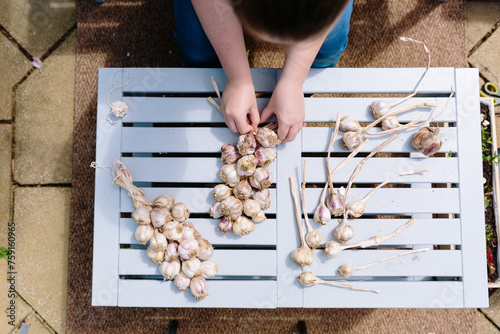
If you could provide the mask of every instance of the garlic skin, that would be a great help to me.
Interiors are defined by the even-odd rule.
[[[195,239],[201,236],[194,226],[190,221],[186,221],[182,224],[183,230],[183,235],[181,240],[193,238]]]
[[[150,211],[149,209],[143,206],[139,206],[132,214],[132,218],[139,224],[146,224],[146,225],[151,223],[151,218]]]
[[[260,205],[256,200],[250,199],[248,199],[243,202],[243,208],[245,215],[246,215],[252,219],[262,211],[260,207]]]
[[[224,183],[230,187],[235,187],[241,179],[241,177],[238,173],[237,171],[236,164],[227,164],[222,167],[219,175],[221,179]]]
[[[139,224],[141,225],[138,225],[134,233],[134,237],[140,244],[145,245],[146,245],[153,235],[154,233],[154,229],[152,225],[150,224],[147,225],[143,224]]]
[[[243,204],[240,200],[233,196],[231,196],[222,201],[220,205],[219,210],[222,215],[231,219],[234,220],[242,214],[243,210]]]
[[[163,251],[167,248],[168,244],[167,238],[162,233],[156,232],[155,232],[151,238],[150,241],[150,246],[157,251]]]
[[[192,278],[190,286],[190,291],[193,296],[198,300],[203,300],[208,294],[208,285],[205,279],[201,276],[197,276]]]
[[[233,233],[239,236],[243,236],[253,231],[255,227],[254,223],[249,219],[243,216],[239,216],[235,221],[233,221]]]
[[[163,261],[159,266],[159,271],[162,275],[164,278],[164,280],[171,280],[175,278],[180,272],[181,268],[181,264],[180,260],[176,259],[177,260],[167,261]]]
[[[245,200],[249,198],[252,194],[252,188],[248,181],[248,179],[242,179],[233,189],[233,193],[236,198],[241,200]]]
[[[193,238],[194,239],[186,239],[181,241],[178,247],[178,253],[181,259],[184,260],[189,260],[189,259],[197,257],[199,253],[199,246],[197,240]]]
[[[164,208],[169,209],[174,205],[175,201],[175,199],[167,195],[160,195],[152,202],[153,208]]]
[[[176,260],[179,259],[178,250],[178,243],[174,241],[175,242],[170,242],[165,250],[165,260],[171,262]]]
[[[388,102],[380,100],[378,100],[371,103],[370,108],[375,118],[377,119],[385,115],[389,112],[390,108],[390,104]]]
[[[183,261],[182,260],[181,269],[185,276],[189,278],[193,278],[193,277],[201,274],[201,262],[199,259],[195,258],[191,258],[191,259]]]
[[[233,190],[231,188],[224,184],[220,184],[216,186],[215,186],[213,191],[212,194],[215,199],[220,202],[221,201],[225,199],[231,195]]]
[[[332,216],[333,216],[337,217],[342,215],[344,210],[345,203],[343,197],[339,195],[334,192],[330,192],[326,200],[326,206],[330,212]]]
[[[158,251],[153,248],[151,244],[150,244],[147,249],[146,254],[149,259],[154,263],[159,263],[163,261],[165,257],[165,253],[162,249],[162,251]]]
[[[440,127],[422,127],[414,136],[412,142],[412,146],[416,149],[421,153],[428,157],[432,156],[440,150],[442,143],[440,136]]]
[[[281,143],[281,141],[273,130],[263,127],[258,130],[255,137],[261,146],[266,147],[274,147],[279,144]]]
[[[181,240],[183,235],[183,225],[176,221],[170,221],[165,224],[162,228],[162,233],[166,238],[170,240],[177,241]]]
[[[342,245],[337,242],[333,240],[331,240],[325,244],[324,254],[327,255],[328,258],[333,258],[337,256],[341,253],[344,248]]]
[[[239,159],[237,163],[237,171],[238,175],[242,177],[246,177],[252,175],[257,167],[257,163],[258,161],[253,154],[249,154],[251,155],[246,155]]]
[[[299,275],[298,282],[303,286],[308,287],[316,285],[319,283],[319,279],[311,272],[303,272],[303,273]]]
[[[337,226],[334,230],[334,237],[339,241],[343,243],[344,243],[350,240],[354,237],[354,232],[352,228],[347,222],[345,219],[344,221]]]
[[[361,144],[362,140],[362,135],[360,132],[348,131],[343,134],[341,144],[344,149],[350,151],[354,150]]]
[[[346,209],[347,214],[351,217],[354,218],[358,218],[362,216],[365,210],[365,205],[363,201],[353,201],[349,203],[348,202]]]
[[[312,248],[312,250],[316,249],[321,243],[322,238],[321,234],[317,231],[315,230],[311,230],[306,234],[305,238],[307,245]]]
[[[176,203],[171,209],[171,214],[173,218],[173,219],[181,223],[188,219],[190,214],[189,210],[184,203]]]
[[[178,291],[183,291],[187,289],[190,285],[191,281],[191,279],[186,276],[181,270],[177,275],[174,280],[174,285],[180,290]]]
[[[233,229],[233,222],[232,220],[225,217],[223,217],[220,221],[218,225],[218,230],[223,233],[226,234]]]
[[[198,238],[196,239],[197,241],[199,246],[199,250],[198,259],[202,260],[206,260],[210,259],[213,255],[214,249],[211,243],[207,240],[203,238]]]
[[[295,249],[291,254],[291,259],[295,262],[300,266],[302,267],[311,265],[313,262],[313,257],[312,250],[306,245],[304,245],[299,248]]]
[[[241,157],[241,156],[236,146],[229,144],[223,144],[221,148],[221,161],[225,164],[233,164],[237,162]]]
[[[314,214],[314,221],[322,225],[326,225],[331,219],[331,215],[330,211],[326,205],[322,202],[321,202],[319,206],[317,208]]]
[[[220,213],[220,208],[221,202],[215,202],[211,207],[209,211],[210,216],[216,219],[220,218],[223,216],[221,212]]]
[[[253,134],[251,133],[246,133],[248,134],[240,135],[238,141],[237,148],[239,152],[242,156],[248,155],[254,153],[257,146],[257,143],[255,138]]]
[[[151,212],[151,221],[154,226],[159,228],[163,226],[166,222],[171,221],[173,220],[172,216],[169,210],[165,207],[163,208],[154,208]]]
[[[203,276],[205,278],[210,278],[215,276],[218,272],[218,268],[216,263],[212,261],[208,260],[209,261],[205,261],[201,262],[201,276]]]
[[[353,274],[355,270],[354,266],[353,266],[350,264],[343,264],[338,270],[339,275],[340,275],[345,278],[350,278]]]
[[[264,221],[268,218],[264,215],[266,214],[261,210],[261,211],[252,217],[252,221],[256,223],[259,223]]]
[[[254,154],[257,160],[257,165],[260,167],[266,167],[268,166],[276,160],[276,155],[277,157],[276,151],[272,148],[268,147],[258,146]]]
[[[249,182],[252,187],[259,189],[263,189],[268,188],[270,187],[272,183],[272,179],[271,172],[267,169],[263,167],[257,167],[253,175],[249,177]]]
[[[339,129],[344,132],[352,131],[357,132],[361,131],[362,127],[361,126],[357,120],[350,116],[344,116],[340,121]]]
[[[270,197],[270,193],[269,189],[265,188],[264,189],[253,191],[251,197],[259,203],[262,210],[268,209],[270,206],[271,202]]]
[[[398,118],[394,115],[392,116],[390,116],[383,120],[381,124],[382,124],[382,128],[383,130],[387,130],[394,129],[400,126],[400,124]]]

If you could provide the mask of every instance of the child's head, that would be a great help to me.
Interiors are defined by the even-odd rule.
[[[313,38],[319,35],[331,27],[341,14],[349,0],[231,0],[236,14],[239,18],[246,29],[255,34],[261,36],[267,36],[274,40],[289,41],[295,42]]]

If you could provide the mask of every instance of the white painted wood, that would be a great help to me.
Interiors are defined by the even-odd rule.
[[[483,259],[486,259],[483,202],[482,169],[481,142],[479,97],[477,93],[479,89],[478,69],[455,69],[457,90],[456,94],[458,119],[457,124],[461,138],[458,142],[460,181],[461,190],[460,195],[460,204],[461,208],[460,217],[462,221],[462,249],[464,253],[463,261],[464,273],[464,306],[469,307],[488,307],[487,278],[486,267]]]
[[[266,219],[264,222],[256,223],[254,231],[242,237],[236,235],[232,232],[225,234],[218,231],[218,227],[219,219],[205,218],[190,218],[189,220],[200,233],[202,237],[210,241],[213,245],[234,246],[275,246],[277,241],[276,230],[276,219]],[[137,223],[131,218],[122,218],[120,221],[120,244],[138,244],[133,235],[134,232],[137,227]]]
[[[276,300],[272,297],[275,292],[276,285],[276,281],[272,280],[235,280],[230,282],[223,280],[208,280],[208,295],[204,300],[199,301],[194,298],[188,290],[180,292],[170,281],[152,280],[132,280],[119,280],[118,284],[119,292],[119,306],[130,307],[159,307],[220,308],[224,305],[224,308],[276,308]]]
[[[444,250],[434,251],[431,249],[430,251],[406,255],[395,258],[361,269],[355,271],[351,279],[356,281],[360,276],[383,277],[423,276],[436,277],[442,276],[453,277],[460,277],[462,274],[462,255],[461,251]],[[344,264],[350,264],[356,267],[360,267],[388,257],[410,251],[409,249],[403,250],[382,250],[363,249],[359,250],[345,250],[337,257],[330,259],[320,250],[314,251],[314,260],[317,264],[314,273],[318,276],[337,276],[342,279],[337,270]]]
[[[94,222],[93,269],[92,292],[92,306],[117,306],[118,255],[119,248],[118,241],[119,199],[119,188],[112,183],[112,177],[105,171],[101,169],[96,169],[95,176],[95,199]],[[113,159],[120,156],[120,146],[121,128],[120,124],[112,124],[105,120],[110,110],[107,104],[108,94],[113,88],[110,79],[116,69],[112,68],[99,69],[98,102],[97,108],[96,161],[103,166],[113,166]],[[118,89],[113,92],[110,102],[120,100],[122,90]],[[114,83],[119,86],[122,82],[122,70],[114,78]]]
[[[230,250],[224,249],[215,249],[213,257],[209,260],[216,262],[219,270],[217,276],[257,276],[276,277],[276,260],[275,256],[276,252],[272,250],[246,249],[234,249]],[[161,275],[158,269],[158,265],[151,262],[143,249],[120,249],[119,260],[120,275]]]

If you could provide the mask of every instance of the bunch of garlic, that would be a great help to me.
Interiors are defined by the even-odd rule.
[[[240,136],[237,145],[225,144],[221,147],[221,161],[226,164],[221,168],[220,177],[224,183],[215,186],[212,194],[217,202],[212,205],[209,212],[213,218],[220,219],[218,230],[225,234],[232,230],[237,235],[242,236],[254,231],[254,223],[263,222],[266,218],[263,210],[270,207],[270,195],[269,188],[272,183],[272,176],[270,170],[266,168],[276,160],[276,154],[274,147],[281,142],[273,130],[263,127],[255,133],[248,133]]]

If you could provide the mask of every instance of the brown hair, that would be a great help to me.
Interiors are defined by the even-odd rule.
[[[233,6],[236,14],[239,18],[244,26],[258,32],[264,32],[272,36],[299,41],[305,39],[321,32],[335,21],[339,17],[349,0],[230,0]]]

